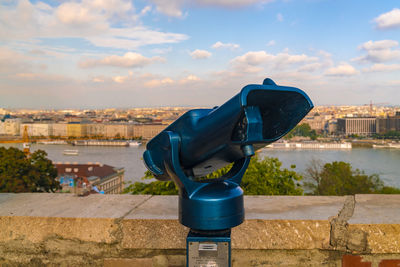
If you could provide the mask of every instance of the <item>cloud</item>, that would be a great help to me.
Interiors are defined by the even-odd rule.
[[[159,12],[168,16],[175,17],[181,17],[183,16],[183,12],[181,10],[182,5],[184,4],[184,0],[171,0],[167,1],[163,0],[151,0],[156,6],[156,10]]]
[[[298,70],[298,71],[303,72],[313,72],[321,69],[325,66],[321,63],[311,63],[300,67]]]
[[[276,15],[277,21],[282,22],[283,22],[284,19],[282,14],[280,13],[279,13]]]
[[[219,41],[216,42],[216,43],[212,45],[212,48],[217,49],[225,48],[233,50],[238,49],[240,46],[238,44],[230,43],[223,43]]]
[[[388,81],[387,84],[387,85],[392,86],[400,86],[400,80],[390,80],[392,81]]]
[[[200,81],[200,78],[192,74],[184,78],[179,81],[180,84],[184,84],[191,83],[195,82]]]
[[[163,0],[150,0],[156,7],[156,9],[158,12],[171,17],[181,18],[186,16],[182,10],[186,6],[192,6],[194,5],[202,7],[211,7],[230,8],[228,9],[237,8],[258,4],[263,5],[275,1],[273,0],[196,0],[192,1],[186,0],[171,0],[167,1]]]
[[[93,77],[92,80],[92,82],[97,83],[103,83],[105,82],[105,78],[102,76],[96,76],[98,77]]]
[[[364,68],[363,71],[364,72],[389,72],[396,71],[400,70],[400,64],[388,64],[390,65],[384,64],[375,64],[368,68]]]
[[[358,49],[363,50],[369,51],[370,50],[382,50],[389,49],[395,47],[399,45],[398,41],[392,40],[387,40],[373,41],[369,40],[371,41],[366,42],[361,45],[359,45]]]
[[[52,81],[52,82],[56,81],[58,82],[62,81],[66,81],[69,79],[68,78],[62,75],[55,74],[35,73],[29,72],[25,72],[27,73],[15,73],[17,74],[10,76],[13,78],[15,78],[19,80],[36,81],[45,81],[47,82]]]
[[[368,54],[352,59],[352,61],[366,62],[379,63],[400,59],[400,55],[399,42],[394,40],[387,40],[373,41],[369,40],[371,41],[366,42],[358,47],[359,50],[367,51],[365,52]]]
[[[205,50],[201,50],[197,49],[190,53],[190,54],[193,59],[205,59],[211,57],[212,54],[209,52]]]
[[[266,4],[274,1],[272,0],[196,0],[196,3],[200,5],[209,6],[216,6],[228,8],[235,8],[252,5],[255,4]]]
[[[174,80],[168,77],[167,78],[159,79],[153,79],[148,81],[144,83],[144,86],[150,88],[163,86],[173,84],[176,82]]]
[[[353,76],[358,74],[359,73],[354,67],[349,64],[345,62],[344,62],[339,65],[335,67],[329,68],[325,73],[325,75],[330,76]]]
[[[304,54],[296,55],[289,54],[288,52],[282,52],[275,55],[268,53],[264,51],[250,51],[242,55],[232,59],[230,63],[233,68],[238,71],[241,72],[255,73],[260,71],[264,68],[268,68],[272,70],[287,68],[297,65],[305,64],[315,62],[319,60],[317,57],[311,57]]]
[[[374,21],[376,24],[378,29],[387,29],[396,28],[400,27],[400,9],[396,8],[394,8],[394,9],[386,13],[384,13],[375,18]]]
[[[80,38],[88,41],[94,45],[100,47],[110,47],[130,50],[141,46],[158,44],[175,43],[188,39],[187,35],[176,33],[163,32],[158,30],[153,30],[141,24],[138,18],[149,11],[146,7],[137,13],[131,1],[125,0],[84,0],[81,2],[70,1],[64,2],[58,6],[52,7],[41,2],[33,4],[26,0],[19,0],[16,4],[10,5],[4,5],[0,4],[0,41],[33,41],[38,42],[37,39],[56,38]]]
[[[165,59],[158,57],[153,57],[149,58],[137,53],[132,52],[128,52],[122,56],[114,55],[108,56],[102,59],[89,59],[81,61],[78,65],[82,68],[91,68],[101,66],[110,66],[126,68],[136,68],[143,67],[152,63],[165,61]]]
[[[274,46],[276,43],[276,41],[274,40],[270,40],[267,44],[267,46]]]

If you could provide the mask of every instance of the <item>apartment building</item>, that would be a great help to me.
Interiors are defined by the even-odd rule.
[[[75,163],[55,163],[58,173],[57,179],[60,183],[63,191],[75,192],[77,188],[85,189],[89,192],[94,190],[96,192],[98,191],[107,194],[117,194],[122,193],[124,186],[124,168],[117,168],[109,165],[98,163],[77,164]]]
[[[354,117],[350,118],[341,118],[337,120],[337,129],[339,134],[346,135],[352,135],[369,136],[375,133],[376,133],[376,118],[374,117]]]

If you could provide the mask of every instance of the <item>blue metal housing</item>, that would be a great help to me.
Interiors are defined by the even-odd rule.
[[[287,133],[312,109],[313,105],[308,96],[298,88],[281,86],[277,86],[272,80],[267,78],[262,85],[251,84],[244,87],[241,92],[219,107],[212,109],[196,109],[188,111],[148,143],[143,158],[147,167],[158,180],[173,180],[178,186],[180,190],[179,207],[179,217],[182,224],[193,229],[204,230],[217,230],[230,228],[238,225],[244,221],[243,192],[239,185],[255,150],[259,149],[279,139]],[[233,166],[227,174],[217,179],[203,179],[206,175],[233,162]]]

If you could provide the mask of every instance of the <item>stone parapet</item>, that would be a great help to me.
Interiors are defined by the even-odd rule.
[[[72,194],[51,194],[28,193],[24,194],[0,194],[0,266],[185,266],[185,241],[188,230],[178,222],[178,196],[118,195],[90,195],[86,197],[78,197]],[[377,266],[381,260],[400,259],[400,195],[358,195],[345,197],[328,196],[245,196],[246,221],[232,230],[233,266],[341,266],[355,255],[359,255]]]

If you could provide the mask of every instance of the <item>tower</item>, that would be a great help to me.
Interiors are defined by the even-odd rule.
[[[27,125],[24,126],[23,137],[23,150],[24,154],[28,157],[30,154],[30,147],[28,131]]]

